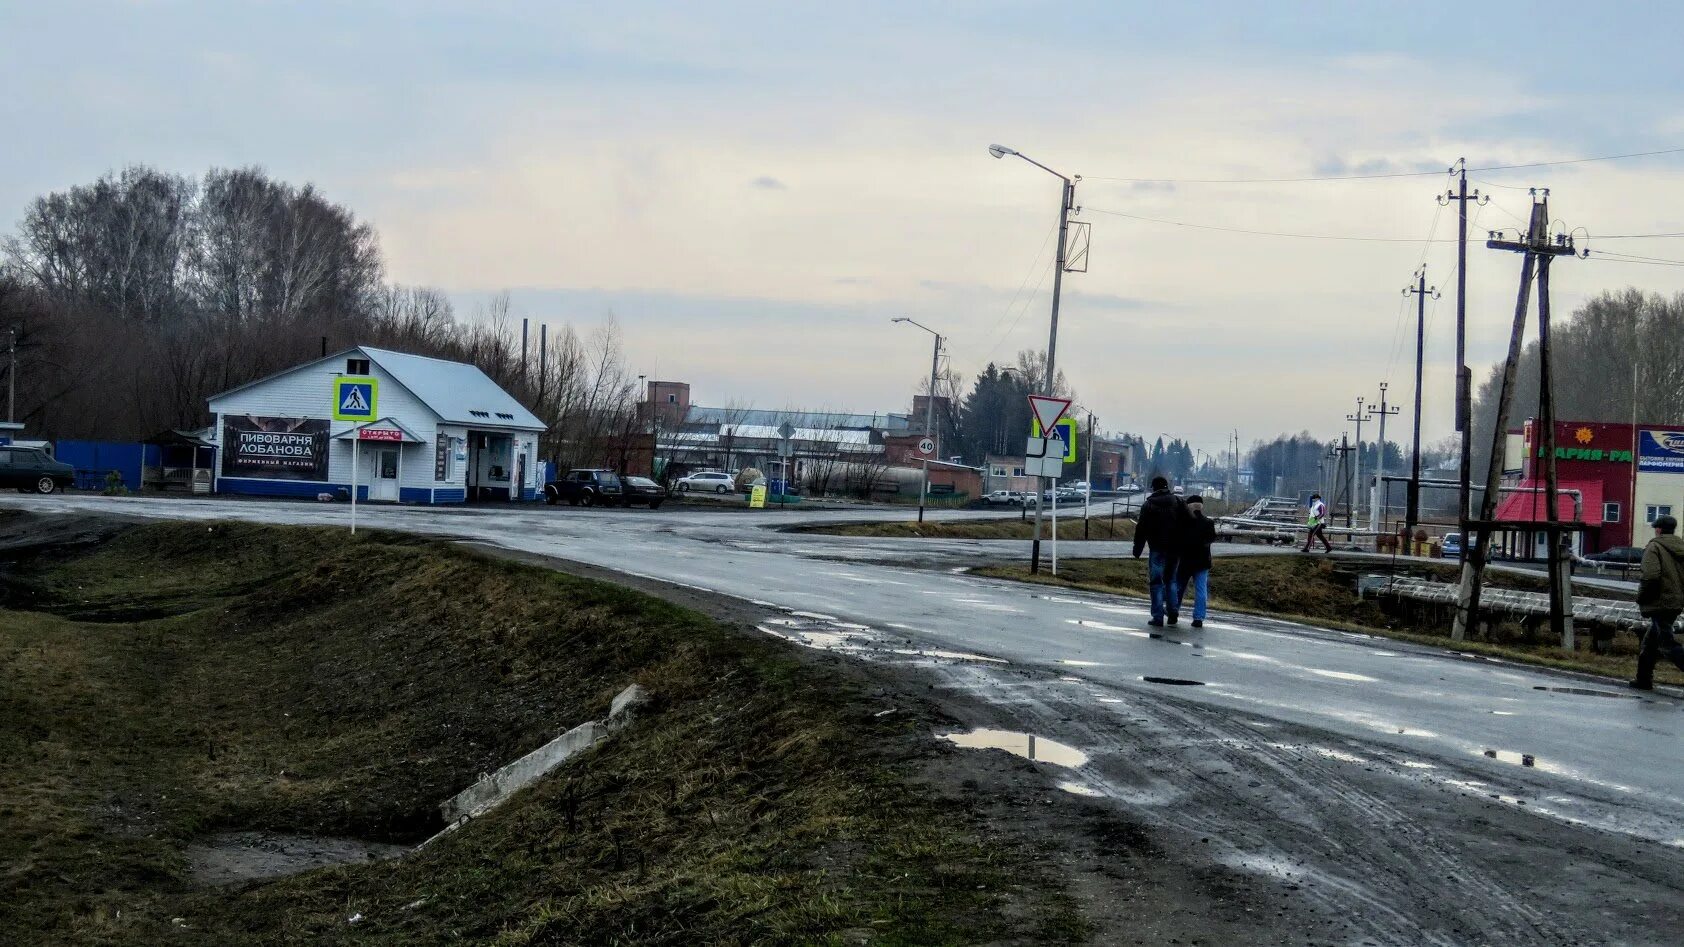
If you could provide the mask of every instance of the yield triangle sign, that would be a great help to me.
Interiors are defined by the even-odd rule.
[[[1028,395],[1028,402],[1033,416],[1039,423],[1041,432],[1052,432],[1071,405],[1071,399],[1037,395]]]

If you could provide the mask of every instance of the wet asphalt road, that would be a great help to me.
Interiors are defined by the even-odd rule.
[[[434,534],[581,562],[765,605],[768,633],[870,659],[913,655],[946,687],[997,706],[999,722],[1083,749],[1089,758],[1068,772],[1071,787],[1209,844],[1212,859],[1307,892],[1331,918],[1330,940],[1364,943],[1680,943],[1684,889],[1684,703],[1668,695],[1632,696],[1620,687],[1397,642],[1253,617],[1214,614],[1205,629],[1152,634],[1143,604],[1125,599],[1038,589],[961,574],[963,566],[1028,555],[1026,542],[862,539],[776,531],[799,522],[883,519],[884,511],[588,510],[537,507],[436,510],[364,506],[358,516],[363,525]],[[309,503],[61,496],[0,498],[4,506],[46,512],[98,512],[150,517],[322,524],[349,522],[347,507]],[[1095,544],[1101,553],[1127,554],[1126,544]],[[942,512],[943,519],[993,515]]]

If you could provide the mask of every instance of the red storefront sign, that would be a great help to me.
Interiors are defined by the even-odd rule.
[[[364,441],[402,442],[403,438],[403,432],[399,430],[389,429],[361,428],[358,432],[358,439]]]

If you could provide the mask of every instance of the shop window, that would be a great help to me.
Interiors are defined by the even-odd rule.
[[[1603,522],[1612,524],[1621,522],[1621,508],[1619,502],[1605,502],[1603,506]]]
[[[1648,504],[1645,510],[1645,522],[1652,525],[1656,519],[1661,516],[1668,516],[1672,515],[1672,505],[1664,505]]]

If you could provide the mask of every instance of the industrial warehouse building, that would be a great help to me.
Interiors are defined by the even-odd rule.
[[[215,490],[232,494],[309,497],[325,494],[349,498],[354,477],[359,500],[430,504],[534,499],[542,485],[536,442],[545,425],[474,365],[367,347],[357,347],[301,365],[209,398],[218,455]]]

